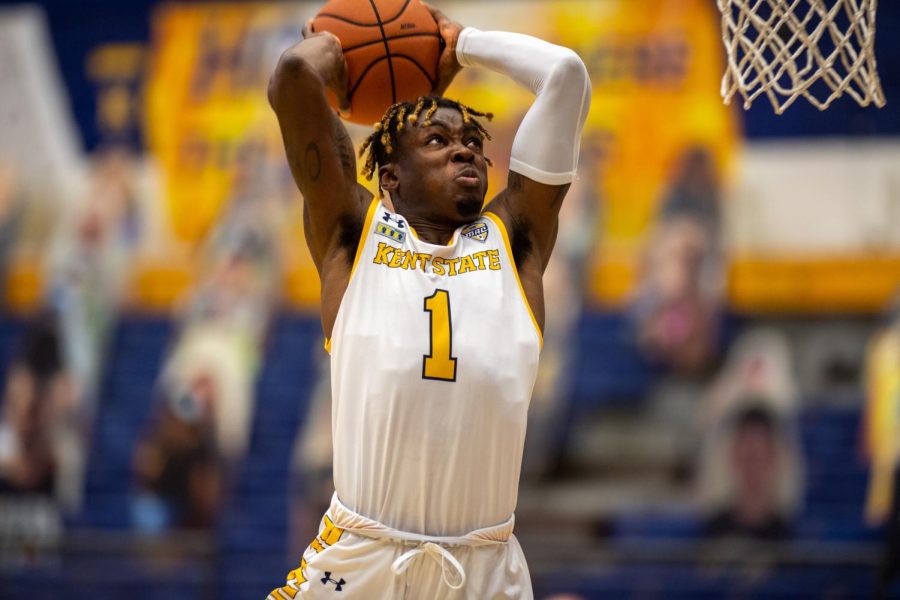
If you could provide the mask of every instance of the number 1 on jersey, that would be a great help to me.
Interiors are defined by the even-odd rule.
[[[446,290],[438,289],[430,296],[424,299],[424,311],[430,313],[430,353],[423,356],[423,378],[450,381],[456,381],[456,358],[452,356],[452,326],[449,299],[449,294]]]

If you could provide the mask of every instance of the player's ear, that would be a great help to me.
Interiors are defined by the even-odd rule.
[[[388,164],[379,167],[379,179],[381,188],[386,191],[396,190],[399,182],[398,177],[396,172],[396,168],[394,164]]]

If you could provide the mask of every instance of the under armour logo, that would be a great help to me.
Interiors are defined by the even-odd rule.
[[[392,222],[396,224],[398,228],[402,229],[405,228],[405,221],[401,218],[396,218],[392,216],[389,212],[385,211],[382,218],[386,221],[390,223]]]
[[[322,585],[327,585],[328,583],[332,583],[336,585],[335,591],[340,592],[342,591],[342,586],[346,584],[346,582],[342,577],[338,580],[332,579],[331,576],[332,573],[330,571],[326,571],[321,579]]]

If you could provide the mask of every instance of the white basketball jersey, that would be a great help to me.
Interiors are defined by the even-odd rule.
[[[540,333],[524,296],[514,264],[506,230],[499,219],[489,213],[456,231],[448,246],[429,244],[419,239],[406,221],[374,199],[367,217],[348,286],[339,309],[330,345],[332,367],[334,474],[336,492],[343,503],[360,514],[400,530],[438,536],[453,536],[506,521],[515,509],[528,407],[536,374],[541,341]]]

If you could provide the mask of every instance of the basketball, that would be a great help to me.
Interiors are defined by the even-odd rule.
[[[311,30],[315,32],[327,31],[337,36],[341,43],[348,68],[348,91],[351,104],[350,121],[369,125],[380,120],[385,110],[395,102],[412,100],[428,93],[434,88],[441,49],[441,40],[437,24],[428,9],[418,0],[329,0],[313,20]],[[329,101],[336,108],[337,102],[329,90]]]

